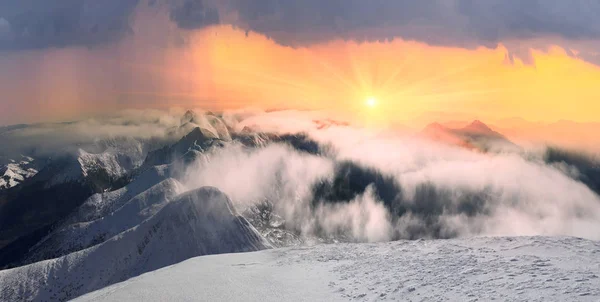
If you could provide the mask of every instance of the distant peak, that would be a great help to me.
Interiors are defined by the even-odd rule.
[[[195,112],[191,110],[187,110],[180,120],[180,123],[181,125],[192,122],[195,118],[196,117],[196,113]]]
[[[475,120],[469,125],[476,126],[483,126],[487,127],[488,126],[479,120]]]
[[[471,124],[460,130],[461,131],[468,134],[475,135],[484,135],[484,136],[497,138],[506,139],[501,133],[495,131],[488,126],[482,122],[478,120],[474,120]]]
[[[471,130],[475,130],[489,132],[493,131],[491,128],[484,123],[479,120],[476,120],[472,122],[472,123],[465,127],[465,129]]]
[[[439,123],[437,121],[426,126],[424,130],[428,131],[429,130],[447,130],[447,128]]]
[[[189,138],[194,138],[203,137],[204,135],[201,128],[200,127],[196,127],[186,135],[185,134],[184,139]]]

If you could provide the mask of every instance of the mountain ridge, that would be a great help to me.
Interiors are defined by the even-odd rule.
[[[451,128],[436,122],[429,124],[420,131],[417,135],[419,137],[445,144],[461,147],[471,150],[475,150],[484,152],[502,150],[518,151],[520,148],[505,136],[494,130],[489,126],[479,120],[475,120],[465,126],[460,128]]]
[[[155,214],[138,225],[123,232],[98,245],[54,259],[35,263],[8,270],[0,271],[0,282],[5,288],[0,293],[0,300],[10,301],[23,299],[30,301],[63,300],[71,299],[86,293],[127,279],[140,274],[183,261],[192,257],[211,254],[255,251],[271,247],[246,220],[236,212],[230,200],[224,193],[213,187],[204,187],[181,194]]]

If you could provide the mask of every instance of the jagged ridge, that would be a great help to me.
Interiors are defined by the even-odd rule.
[[[0,294],[0,300],[7,301],[21,300],[32,301],[66,300],[129,278],[197,256],[211,254],[254,251],[271,247],[266,242],[247,221],[236,213],[228,197],[216,188],[205,187],[180,195],[156,214],[139,225],[124,232],[99,245],[52,260],[40,262],[25,266],[0,272],[0,282],[5,289]]]

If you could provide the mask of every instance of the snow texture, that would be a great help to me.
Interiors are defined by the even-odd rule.
[[[0,167],[0,190],[7,189],[14,187],[20,184],[24,181],[34,176],[38,173],[38,168],[37,164],[34,159],[28,156],[21,155],[21,159],[19,161],[15,160],[10,160],[10,163],[7,163],[4,167]]]
[[[180,192],[182,191],[181,184],[175,180],[169,178],[132,198],[113,212],[101,218],[90,221],[76,223],[62,227],[52,232],[31,250],[26,260],[26,263],[31,263],[42,260],[54,258],[87,248],[106,240],[139,224],[146,219],[154,215]],[[93,217],[91,214],[83,216]]]
[[[382,300],[417,301],[600,301],[600,243],[571,237],[481,237],[468,239],[403,241],[373,244],[337,244],[267,250],[253,253],[199,257],[128,280],[82,297],[76,301],[342,301],[367,301]]]
[[[136,196],[151,188],[151,187],[172,176],[171,167],[166,165],[152,167],[152,168],[145,171],[132,182],[128,185],[120,189],[110,192],[94,194],[89,198],[72,214],[67,218],[63,224],[64,226],[81,222],[86,222],[99,219],[115,211]]]

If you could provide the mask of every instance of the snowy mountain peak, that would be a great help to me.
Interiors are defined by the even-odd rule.
[[[489,126],[482,122],[478,120],[475,120],[470,124],[463,128],[463,130],[469,131],[477,133],[496,133]]]
[[[490,150],[519,150],[518,146],[509,141],[505,136],[493,130],[487,125],[479,120],[475,120],[468,125],[462,128],[453,128],[447,127],[439,123],[433,123],[428,125],[421,131],[420,136],[427,139],[472,150],[477,150],[486,152]]]
[[[180,120],[180,124],[183,125],[187,123],[193,122],[196,117],[196,113],[195,112],[191,110],[187,110]]]
[[[18,185],[24,181],[34,176],[38,173],[38,166],[36,161],[32,158],[27,156],[21,155],[21,158],[18,160],[11,159],[9,163],[4,166],[0,166],[0,190],[6,189],[14,187]]]

